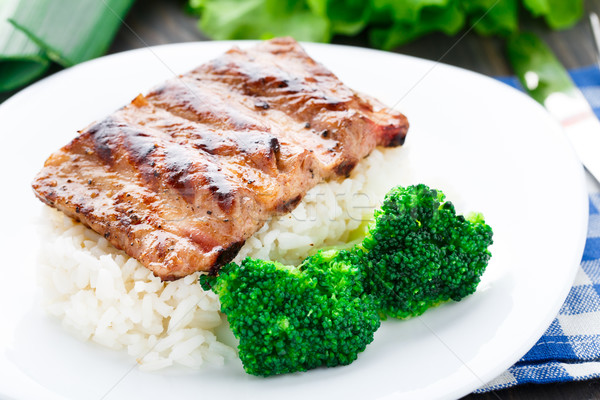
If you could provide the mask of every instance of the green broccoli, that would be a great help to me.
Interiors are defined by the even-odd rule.
[[[201,283],[204,289],[211,289],[220,296],[221,310],[226,314],[233,333],[240,341],[238,349],[244,368],[250,374],[264,376],[302,371],[323,366],[329,367],[350,364],[373,339],[373,335],[380,325],[379,314],[372,297],[364,293],[357,255],[351,252],[330,250],[320,252],[308,258],[299,266],[286,266],[280,263],[247,258],[239,266],[233,262],[223,267],[217,277],[206,275],[201,276]]]
[[[466,218],[456,214],[453,204],[445,199],[445,194],[422,185],[393,188],[386,196],[381,209],[375,211],[374,221],[360,247],[363,253],[361,260],[365,279],[364,284],[367,291],[374,295],[382,314],[394,317],[402,318],[419,315],[431,307],[451,299],[457,301],[474,292],[491,256],[487,246],[492,245],[492,229],[486,224],[481,214],[473,214]]]
[[[239,265],[231,262],[221,269],[218,276],[202,275],[200,281],[205,290],[211,289],[220,296],[221,309],[227,316],[234,334],[240,341],[238,350],[245,369],[250,374],[265,376],[305,370],[322,366],[333,366],[350,364],[371,341],[380,324],[380,317],[389,316],[403,318],[422,314],[426,309],[451,299],[457,301],[474,292],[491,255],[488,248],[492,241],[492,231],[479,213],[467,218],[456,214],[453,204],[445,201],[445,195],[424,185],[396,187],[387,194],[381,209],[375,211],[374,219],[363,241],[349,249],[322,250],[306,259],[298,266],[286,266],[280,263],[247,258]]]

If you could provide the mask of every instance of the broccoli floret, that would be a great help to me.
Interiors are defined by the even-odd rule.
[[[445,200],[445,194],[422,185],[394,188],[386,195],[382,207],[374,213],[374,223],[357,251],[362,251],[361,262],[365,277],[364,288],[375,297],[382,315],[403,318],[422,314],[426,309],[451,299],[457,301],[474,292],[491,256],[487,246],[492,244],[492,229],[485,222],[481,214],[474,214],[466,218],[457,214],[452,203]]]
[[[221,269],[218,276],[203,275],[200,280],[204,289],[211,289],[220,296],[221,309],[227,316],[233,333],[239,340],[239,355],[246,371],[251,374],[265,376],[306,370],[322,366],[333,366],[351,364],[373,339],[373,335],[380,325],[380,317],[390,316],[403,318],[422,314],[426,309],[451,299],[457,301],[474,292],[491,256],[488,247],[492,242],[492,230],[485,222],[481,214],[474,214],[467,218],[457,214],[451,202],[446,201],[443,193],[423,185],[393,188],[386,196],[382,207],[374,213],[374,221],[363,240],[349,249],[322,250],[306,259],[298,266],[286,266],[280,263],[247,258],[239,265],[231,262]]]
[[[217,277],[205,275],[200,278],[204,289],[211,289],[220,296],[221,310],[226,314],[234,335],[239,339],[239,356],[246,371],[252,375],[266,376],[306,370],[323,366],[330,367],[352,363],[373,339],[373,335],[380,325],[379,314],[372,297],[364,293],[360,265],[357,254],[349,251],[328,250],[319,252],[308,258],[299,266],[286,266],[280,263],[247,258],[239,265],[231,262],[222,268]]]

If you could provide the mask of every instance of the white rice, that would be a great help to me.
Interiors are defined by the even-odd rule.
[[[205,362],[223,365],[225,358],[235,357],[235,350],[218,340],[215,330],[222,322],[218,297],[210,291],[203,291],[197,282],[198,273],[173,282],[162,282],[138,262],[110,245],[104,238],[59,212],[47,207],[41,220],[44,244],[40,256],[39,280],[43,288],[43,297],[47,312],[61,319],[63,326],[83,340],[90,340],[113,349],[122,349],[137,360],[143,370],[154,370],[176,365],[198,368]],[[284,263],[297,263],[320,247],[344,244],[349,234],[370,217],[392,185],[389,172],[401,167],[401,149],[377,149],[357,166],[349,178],[339,182],[322,183],[311,190],[292,213],[272,219],[244,245],[235,261],[239,261],[247,256],[280,261]]]

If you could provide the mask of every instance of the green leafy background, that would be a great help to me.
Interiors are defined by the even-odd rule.
[[[544,20],[551,29],[566,28],[576,23],[583,14],[583,0],[188,0],[188,9],[200,16],[199,28],[213,39],[264,39],[288,35],[303,41],[329,42],[335,34],[351,36],[364,33],[369,39],[372,46],[389,50],[432,32],[454,35],[470,27],[479,34],[507,37],[518,31],[520,18],[526,13]],[[0,0],[0,92],[14,90],[40,77],[51,67],[67,67],[104,54],[108,48],[134,0]]]
[[[520,14],[525,13],[544,19],[550,28],[557,29],[567,28],[577,22],[583,13],[583,0],[366,0],[190,0],[190,9],[201,16],[200,27],[206,34],[215,39],[262,39],[285,35],[289,35],[299,40],[323,42],[329,42],[333,35],[354,35],[367,30],[372,47],[391,49],[431,32],[442,32],[449,35],[457,34],[462,29],[471,25],[478,34],[506,36],[517,31]]]

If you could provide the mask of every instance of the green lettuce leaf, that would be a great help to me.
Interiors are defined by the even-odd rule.
[[[373,46],[388,50],[411,41],[425,34],[435,31],[439,31],[452,36],[462,29],[465,23],[466,16],[458,0],[412,0],[408,2],[399,2],[392,0],[375,0],[374,3],[379,11],[385,10],[384,14],[392,16],[394,22],[391,28],[376,28],[371,31],[370,39]],[[379,15],[375,17],[380,21],[384,20],[385,15]]]
[[[561,29],[569,27],[575,24],[580,19],[583,14],[584,9],[583,8],[584,0],[523,0],[524,5],[534,16],[538,17],[540,16],[544,18],[549,26],[554,29]]]
[[[313,13],[329,20],[332,34],[340,34],[352,36],[357,34],[365,28],[369,22],[372,8],[369,1],[359,0],[307,0],[307,3]]]
[[[518,31],[519,11],[522,4],[535,16],[543,17],[552,28],[563,28],[576,22],[583,14],[583,0],[385,0],[189,0],[189,9],[201,15],[200,28],[213,39],[260,39],[288,35],[304,41],[329,41],[333,35],[339,34],[352,36],[366,31],[374,48],[392,49],[431,32],[440,32],[454,36],[469,23],[477,33],[484,35],[508,36]]]
[[[482,35],[494,35],[507,36],[517,31],[518,27],[518,14],[519,4],[517,0],[463,0],[462,5],[465,11],[469,16],[469,22],[473,27],[476,32]]]
[[[240,39],[266,39],[278,36],[292,36],[298,40],[322,42],[330,41],[331,36],[329,20],[324,16],[315,14],[304,1],[250,0],[204,0],[194,4],[201,13],[200,28],[213,39],[221,40]]]

